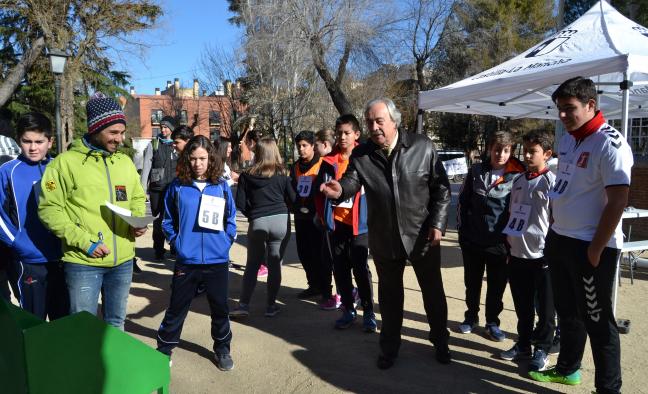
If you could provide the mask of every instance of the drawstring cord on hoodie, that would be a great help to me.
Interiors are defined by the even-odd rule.
[[[83,165],[91,155],[92,157],[94,152],[100,153],[104,158],[109,158],[111,164],[115,164],[113,159],[114,155],[104,149],[95,146],[90,143],[88,139],[89,134],[86,133],[82,138],[84,145],[90,150],[86,154],[86,156],[82,163]],[[99,162],[99,158],[95,156],[95,160]]]

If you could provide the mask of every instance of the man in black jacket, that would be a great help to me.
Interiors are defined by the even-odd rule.
[[[148,145],[144,153],[144,167],[141,175],[141,179],[144,190],[148,190],[152,215],[159,215],[153,224],[153,245],[155,253],[155,261],[162,261],[164,258],[165,249],[164,246],[165,238],[161,226],[162,221],[164,214],[164,197],[167,187],[173,180],[176,176],[176,167],[178,155],[173,145],[173,141],[171,135],[175,128],[175,121],[173,117],[165,116],[160,122],[160,135],[152,143]]]
[[[322,185],[321,190],[328,198],[347,199],[364,187],[367,199],[368,213],[369,246],[375,262],[379,279],[379,300],[382,316],[382,326],[380,336],[381,353],[376,366],[382,369],[390,368],[397,357],[401,341],[400,332],[402,327],[404,294],[403,275],[406,259],[411,262],[420,285],[430,330],[429,339],[435,345],[437,361],[446,364],[452,359],[448,348],[447,309],[440,268],[440,241],[446,226],[448,209],[450,202],[450,187],[444,168],[431,141],[427,137],[398,131],[401,115],[390,99],[383,98],[370,101],[365,108],[365,119],[371,140],[353,150],[347,171],[339,182],[332,180]]]

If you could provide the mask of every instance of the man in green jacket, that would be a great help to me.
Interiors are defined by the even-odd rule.
[[[107,323],[123,330],[127,302],[132,276],[135,238],[144,234],[147,228],[133,228],[106,206],[106,201],[131,211],[133,216],[143,216],[145,212],[145,195],[139,180],[139,176],[131,159],[117,150],[124,138],[126,123],[124,114],[117,102],[97,92],[86,104],[88,131],[81,139],[75,140],[68,151],[55,158],[47,167],[42,178],[39,208],[39,219],[62,241],[66,280],[70,297],[70,313],[85,311],[96,314],[99,295],[103,286],[103,316]]]

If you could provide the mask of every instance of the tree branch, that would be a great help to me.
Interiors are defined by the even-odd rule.
[[[28,71],[42,52],[45,46],[45,41],[44,37],[38,37],[32,44],[27,52],[23,56],[21,60],[14,66],[8,74],[7,77],[0,86],[0,107],[4,105],[9,99],[15,90],[22,81]]]

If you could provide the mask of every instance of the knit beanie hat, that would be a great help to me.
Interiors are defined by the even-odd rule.
[[[120,123],[126,125],[126,121],[125,116],[119,104],[114,99],[107,97],[101,92],[96,92],[89,100],[86,105],[87,118],[88,134],[92,134],[97,133],[112,125]]]
[[[175,120],[173,117],[169,116],[165,116],[161,119],[160,124],[160,126],[164,126],[168,127],[171,131],[172,133],[175,129]]]

